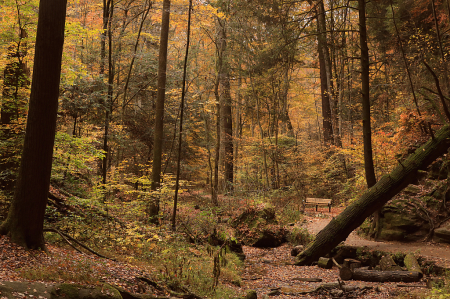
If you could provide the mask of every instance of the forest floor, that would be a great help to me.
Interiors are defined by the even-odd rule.
[[[275,298],[331,298],[330,295],[317,293],[300,295],[300,293],[312,290],[324,283],[337,283],[339,278],[339,270],[336,266],[329,270],[320,268],[316,266],[298,266],[292,265],[295,261],[295,257],[290,257],[291,245],[285,245],[274,249],[260,249],[248,247],[244,247],[244,251],[247,256],[243,278],[244,282],[244,288],[256,290],[258,294],[266,294],[278,290],[280,294]],[[423,243],[377,242],[364,239],[352,232],[344,244],[355,246],[365,246],[371,250],[377,250],[395,253],[401,252],[406,253],[412,252],[422,256],[428,260],[434,261],[439,265],[447,268],[450,267],[450,253],[449,246],[439,244]],[[426,284],[424,282],[416,283],[402,283],[400,288],[398,283],[384,283],[353,281],[345,281],[346,286],[358,286],[367,289],[347,294],[347,298],[398,298],[422,298],[423,289],[416,286]],[[329,223],[331,219],[339,213],[340,209],[335,209],[330,213],[325,209],[316,213],[313,209],[306,212],[307,228],[310,233],[316,234]],[[320,278],[323,282],[307,282],[299,281],[298,278]]]
[[[142,292],[142,282],[135,277],[154,277],[154,269],[141,267],[124,262],[111,261],[76,252],[69,248],[64,248],[48,244],[49,253],[27,251],[11,243],[7,236],[0,236],[0,281],[30,281],[53,282],[76,282],[86,284],[93,285],[101,285],[105,283],[116,285],[132,292]],[[304,294],[325,283],[338,283],[339,271],[336,267],[328,270],[313,266],[294,266],[295,258],[290,255],[292,245],[286,244],[280,247],[271,249],[261,249],[244,246],[246,257],[242,274],[242,283],[240,287],[232,286],[236,291],[242,294],[247,290],[255,290],[260,298],[272,292],[273,298],[331,298],[330,294],[317,292],[310,294]],[[351,245],[366,246],[371,249],[399,253],[413,252],[434,261],[443,266],[450,266],[450,250],[449,246],[424,243],[410,243],[376,242],[363,239],[353,232],[344,243]],[[359,290],[346,294],[344,298],[398,298],[423,298],[422,295],[413,295],[418,292],[423,292],[424,288],[417,288],[418,285],[424,286],[425,282],[415,283],[404,283],[402,287],[395,283],[381,283],[354,281],[346,281],[346,286],[360,286]],[[306,211],[307,228],[311,233],[316,234],[340,211],[336,208],[330,213],[324,210],[317,212],[310,210]],[[298,278],[320,278],[322,282],[304,282]],[[157,295],[167,295],[151,289],[147,287],[147,292]]]

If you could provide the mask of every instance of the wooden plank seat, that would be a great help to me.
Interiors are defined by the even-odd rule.
[[[318,210],[318,206],[320,205],[324,205],[328,206],[329,210],[330,213],[331,211],[331,199],[315,198],[306,198],[304,202],[306,206],[307,205],[315,205],[316,207],[316,211]]]

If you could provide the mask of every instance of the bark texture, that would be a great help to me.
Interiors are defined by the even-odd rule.
[[[418,171],[426,169],[433,161],[446,152],[450,146],[450,127],[447,125],[436,132],[435,136],[399,165],[388,175],[383,176],[377,183],[363,194],[360,199],[354,202],[349,206],[340,214],[331,220],[329,224],[321,231],[317,235],[315,241],[310,244],[305,250],[298,255],[297,265],[309,265],[328,253],[342,241],[344,241],[352,231],[361,225],[365,219],[375,211],[379,209],[388,201],[405,187],[416,179]]]
[[[155,118],[154,139],[153,158],[152,179],[151,190],[155,191],[160,187],[161,177],[162,153],[162,148],[164,140],[164,108],[166,84],[167,57],[168,47],[168,41],[170,18],[170,7],[171,3],[170,0],[164,0],[163,5],[161,29],[160,41],[159,58],[158,73],[157,94]],[[159,198],[155,196],[153,200],[149,205],[149,216],[152,220],[152,222],[156,222],[159,211]]]
[[[8,234],[13,242],[30,249],[44,249],[43,225],[49,187],[56,125],[63,44],[66,9],[67,0],[40,0],[39,16],[35,49],[35,57],[29,109],[24,145],[20,169],[14,197],[6,220],[0,227],[0,234]]]
[[[352,279],[355,280],[377,282],[418,282],[423,277],[422,273],[413,271],[383,271],[371,270],[355,269],[353,272]]]

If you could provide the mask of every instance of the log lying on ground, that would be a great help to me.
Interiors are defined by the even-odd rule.
[[[326,227],[317,234],[315,241],[310,244],[305,250],[298,255],[296,265],[309,265],[318,260],[318,258],[327,254],[341,242],[345,240],[353,230],[360,226],[364,221],[368,217],[375,211],[379,209],[394,196],[416,179],[418,170],[424,170],[435,160],[446,152],[450,146],[450,127],[447,125],[434,134],[433,138],[417,150],[404,161],[400,164],[388,175],[383,176],[377,183],[363,194],[359,200],[355,201],[336,217],[332,219]]]
[[[357,268],[353,270],[343,266],[340,270],[340,278],[345,281],[353,279],[354,280],[366,281],[375,282],[418,282],[423,276],[422,272],[412,271],[385,271],[369,270],[361,268]]]
[[[413,271],[385,271],[369,270],[355,269],[353,272],[352,279],[355,280],[375,282],[418,282],[422,278],[423,274],[419,272]]]

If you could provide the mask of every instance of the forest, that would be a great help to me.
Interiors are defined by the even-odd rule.
[[[122,299],[181,298],[258,298],[279,295],[297,299],[312,293],[322,298],[379,298],[379,293],[397,297],[391,286],[344,289],[339,279],[340,294],[320,286],[311,291],[257,287],[255,276],[269,276],[254,268],[257,259],[274,254],[270,263],[286,263],[308,274],[322,257],[330,257],[357,232],[359,240],[417,242],[439,246],[450,243],[450,167],[448,153],[450,146],[450,98],[449,61],[450,0],[105,0],[0,0],[0,269],[0,281],[65,282],[101,287],[102,294],[106,284]],[[450,288],[435,286],[414,298],[447,298]],[[284,251],[303,246],[290,260],[278,260]],[[423,273],[433,272],[423,257],[418,260]],[[341,261],[336,258],[333,268],[339,273]],[[313,235],[314,225],[326,221]],[[450,268],[450,255],[442,257]],[[403,267],[403,263],[396,254],[393,259]]]

